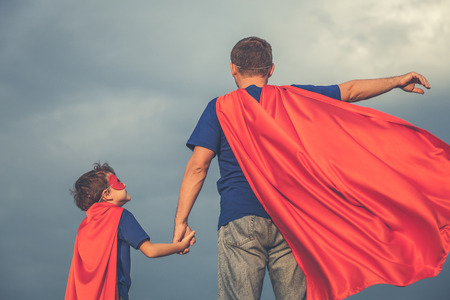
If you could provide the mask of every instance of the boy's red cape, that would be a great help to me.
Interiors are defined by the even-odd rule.
[[[331,99],[325,96],[288,86],[265,86],[262,91],[260,104],[244,90],[240,89],[219,98],[216,105],[217,115],[226,137],[252,189],[288,242],[299,265],[305,273],[307,281],[307,299],[343,299],[371,285],[383,283],[404,286],[439,273],[450,249],[450,146],[426,131],[393,116],[371,109]]]
[[[118,228],[123,208],[116,205],[105,202],[93,204],[86,213],[87,217],[82,222],[79,227],[77,236],[75,241],[74,252],[65,295],[65,300],[104,300],[119,299],[117,279],[117,238]]]

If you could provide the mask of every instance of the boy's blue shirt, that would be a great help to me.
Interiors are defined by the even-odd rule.
[[[117,249],[118,253],[117,260],[117,274],[119,294],[125,299],[128,300],[128,294],[131,284],[131,278],[130,273],[131,269],[130,246],[136,249],[146,240],[149,240],[150,238],[140,225],[131,212],[125,209],[124,208],[118,227],[118,240]]]

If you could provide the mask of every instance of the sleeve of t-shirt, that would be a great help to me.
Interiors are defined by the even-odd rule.
[[[324,95],[334,99],[341,100],[341,94],[340,89],[338,85],[321,86],[309,85],[292,85],[292,86],[306,90]]]
[[[215,153],[219,151],[221,136],[221,127],[217,117],[216,110],[216,103],[217,97],[208,103],[208,104],[201,116],[194,130],[191,135],[186,144],[192,151],[195,146],[200,146],[211,150]]]
[[[119,225],[119,233],[118,231],[119,238],[125,241],[133,247],[137,250],[141,243],[146,240],[150,240],[150,238],[137,221],[132,213],[125,209],[124,208]]]

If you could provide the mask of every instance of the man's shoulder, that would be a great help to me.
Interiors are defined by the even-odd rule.
[[[310,84],[306,85],[302,85],[294,84],[290,86],[297,88],[324,95],[338,100],[341,100],[340,88],[337,84],[331,85],[312,85]]]

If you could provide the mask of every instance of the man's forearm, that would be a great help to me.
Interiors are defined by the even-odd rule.
[[[190,212],[202,188],[205,179],[207,174],[207,168],[202,168],[193,166],[188,163],[181,185],[179,195],[177,210],[175,218],[175,223],[186,223]]]
[[[177,210],[175,218],[175,225],[187,226],[187,220],[191,210],[201,190],[209,168],[210,163],[214,156],[214,152],[205,148],[197,146],[194,149],[193,153],[188,162],[185,171],[182,181],[179,194]]]
[[[391,77],[389,78],[372,79],[358,80],[353,80],[339,85],[341,92],[341,100],[348,102],[355,102],[368,99],[382,94],[387,92],[398,86],[399,82],[399,77]]]
[[[431,87],[425,77],[415,72],[411,72],[400,76],[375,79],[354,80],[340,84],[339,85],[341,93],[341,101],[354,102],[368,99],[390,91],[395,88],[400,88],[406,92],[422,94],[425,92],[415,84],[419,84],[428,89]]]
[[[178,203],[175,219],[175,225],[173,238],[173,242],[181,241],[186,235],[192,232],[188,225],[188,217],[193,206],[201,190],[208,171],[211,160],[214,156],[214,152],[208,149],[200,147],[195,147],[192,155],[187,164],[185,172],[182,181],[179,194]],[[190,248],[187,248],[178,254],[184,254],[188,252]],[[190,242],[191,247],[195,242],[195,238],[194,237]]]

